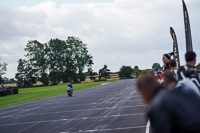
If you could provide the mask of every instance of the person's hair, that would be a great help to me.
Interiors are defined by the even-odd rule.
[[[196,53],[192,51],[188,51],[187,53],[186,51],[185,58],[186,62],[189,62],[195,60],[196,56]]]
[[[160,85],[157,80],[155,76],[153,75],[155,74],[147,73],[143,73],[140,78],[139,78],[137,82],[137,86],[139,91],[144,91],[148,92],[146,91],[153,93],[152,91],[153,91],[159,87]]]
[[[168,83],[177,82],[175,77],[174,76],[173,72],[171,70],[167,70],[163,73],[162,77],[163,76],[164,81]]]
[[[174,67],[176,67],[176,62],[173,58],[171,61],[170,59],[169,66],[173,68]]]
[[[170,60],[171,58],[170,54],[163,54],[163,56],[164,56]]]

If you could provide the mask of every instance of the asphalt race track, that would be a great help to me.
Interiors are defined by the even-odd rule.
[[[0,133],[74,133],[76,132],[89,133],[147,133],[146,129],[147,121],[145,117],[145,114],[147,107],[140,98],[139,94],[136,90],[135,84],[136,80],[132,79],[130,80],[122,80],[87,89],[75,92],[72,97],[68,97],[67,94],[62,95],[49,98],[15,106],[3,109],[0,110]]]

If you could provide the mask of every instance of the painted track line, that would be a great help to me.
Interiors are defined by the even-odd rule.
[[[146,127],[146,132],[144,133],[150,133],[150,120],[148,119]]]
[[[90,130],[84,130],[86,131],[79,130],[79,132],[98,132],[96,131],[100,132],[107,131],[120,130],[131,129],[140,128],[144,128],[147,126],[137,126],[135,127],[130,127],[118,128],[106,129],[102,129],[96,130],[98,129]],[[70,133],[68,132],[59,132],[62,133]]]
[[[63,121],[67,121],[82,120],[93,119],[97,119],[102,118],[100,119],[104,118],[103,119],[105,118],[118,117],[130,116],[141,115],[145,115],[145,113],[136,113],[134,114],[129,114],[117,115],[105,116],[91,117],[85,117],[70,119],[63,119],[53,120],[39,121],[25,122],[19,123],[5,124],[1,124],[0,127],[7,126],[19,125],[28,124],[42,123],[49,122]]]
[[[130,106],[116,107],[111,107],[101,108],[89,109],[77,110],[63,111],[55,112],[41,113],[34,114],[32,113],[33,114],[19,115],[14,115],[17,116],[23,116],[36,115],[51,114],[61,113],[70,112],[77,112],[82,111],[80,112],[84,111],[99,110],[106,109],[110,110],[109,109],[124,108],[140,107],[144,107],[147,105],[136,105],[134,106]],[[4,117],[0,117],[1,118],[10,117],[14,117],[12,116],[2,116]]]

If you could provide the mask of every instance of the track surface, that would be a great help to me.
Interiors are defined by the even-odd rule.
[[[98,133],[145,133],[146,127],[147,122],[145,117],[146,105],[142,101],[136,90],[135,84],[136,80],[130,79],[132,80],[122,80],[83,90],[75,92],[72,97],[68,97],[66,94],[45,99],[32,102],[11,107],[0,110],[0,133],[71,133],[76,132],[91,133],[89,132]]]

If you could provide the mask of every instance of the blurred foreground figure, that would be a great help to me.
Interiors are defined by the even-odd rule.
[[[141,95],[145,102],[150,104],[150,107],[148,112],[147,115],[151,122],[151,124],[153,128],[154,133],[200,133],[200,98],[193,90],[186,88],[188,87],[181,86],[171,89],[162,88],[155,77],[155,76],[149,73],[145,73],[147,74],[143,74],[138,80],[137,83],[138,89]]]
[[[163,83],[167,88],[171,89],[175,88],[175,87],[177,83],[175,76],[174,78],[174,73],[170,70],[166,70],[163,74]]]

